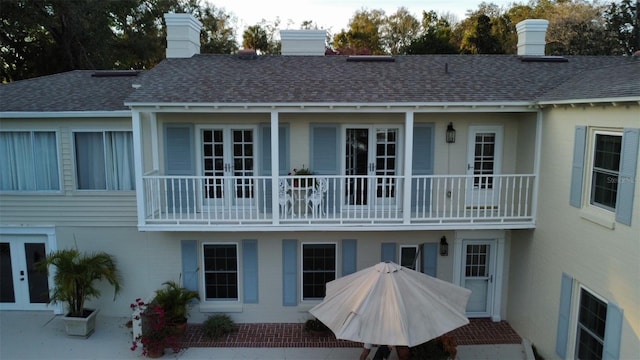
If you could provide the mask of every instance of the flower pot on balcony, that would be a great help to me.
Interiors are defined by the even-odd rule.
[[[68,335],[73,336],[83,337],[87,338],[94,332],[96,324],[96,319],[98,310],[89,309],[85,309],[86,317],[80,317],[64,316],[63,320],[65,324],[65,330]]]

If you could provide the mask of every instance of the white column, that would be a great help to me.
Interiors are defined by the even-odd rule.
[[[409,111],[405,113],[405,138],[404,161],[404,166],[403,203],[403,224],[410,224],[411,210],[411,194],[413,147],[414,112]]]
[[[135,179],[136,189],[136,201],[137,207],[138,227],[145,225],[145,207],[144,184],[143,179],[142,132],[141,119],[139,111],[132,111],[132,128],[134,156]]]
[[[279,173],[279,128],[278,124],[279,120],[279,115],[277,111],[271,111],[271,166],[272,172],[271,176],[272,180],[272,209],[273,224],[275,225],[279,224],[279,205],[278,201],[279,185],[278,181]]]

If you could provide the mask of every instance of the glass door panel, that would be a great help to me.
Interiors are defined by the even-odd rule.
[[[46,248],[44,242],[35,242],[31,239],[18,236],[0,244],[0,309],[23,310],[43,310],[47,308],[49,301],[48,275],[35,269],[35,264],[46,258]]]
[[[377,204],[390,205],[396,203],[395,199],[396,195],[396,181],[397,169],[396,167],[397,161],[398,129],[392,129],[380,128],[376,130],[376,146],[375,163],[376,185],[376,191],[375,196]]]
[[[348,177],[346,181],[345,194],[346,205],[367,205],[368,201],[368,180],[366,177],[369,173],[370,168],[369,157],[369,130],[361,128],[350,128],[346,130],[346,146],[345,173]]]
[[[249,129],[242,129],[240,130],[232,130],[233,145],[233,176],[236,177],[234,185],[235,189],[234,205],[241,206],[249,206],[253,203],[255,186],[253,178],[254,172],[254,148],[253,131]]]

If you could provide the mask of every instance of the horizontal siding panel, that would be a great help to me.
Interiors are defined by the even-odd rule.
[[[59,195],[0,195],[0,222],[5,225],[28,224],[69,225],[86,226],[94,226],[107,225],[118,226],[137,225],[137,219],[135,194],[127,195],[111,193],[107,195],[76,195],[71,196]]]

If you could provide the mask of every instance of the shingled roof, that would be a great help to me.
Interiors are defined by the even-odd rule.
[[[130,110],[124,104],[125,99],[133,89],[132,83],[139,80],[135,71],[108,71],[78,70],[46,76],[0,85],[0,112],[47,112],[70,111],[115,111]]]
[[[516,55],[432,55],[394,56],[392,61],[349,61],[347,56],[260,56],[249,61],[234,55],[197,55],[190,58],[166,59],[145,75],[140,82],[141,87],[133,92],[126,101],[129,105],[166,103],[219,104],[358,103],[433,103],[532,102],[543,98],[550,99],[560,96],[566,99],[582,95],[570,86],[562,88],[562,84],[590,71],[602,69],[622,78],[627,69],[638,69],[640,61],[632,57],[608,56],[589,57],[585,56],[566,57],[567,62],[543,61],[524,61]],[[590,84],[594,97],[609,96],[597,92],[604,89],[600,84]],[[636,96],[640,96],[637,88],[627,89]],[[593,77],[605,83],[607,78]],[[615,68],[623,65],[627,66],[625,70]],[[559,95],[547,96],[548,92]]]
[[[241,59],[236,55],[197,55],[190,58],[166,59],[154,68],[136,76],[131,72],[117,72],[74,71],[0,85],[0,112],[113,111],[128,110],[130,106],[149,104],[310,104],[405,104],[452,103],[467,104],[488,103],[495,104],[549,102],[579,99],[640,98],[640,58],[616,56],[568,56],[566,62],[544,61],[525,61],[516,55],[428,55],[394,56],[392,61],[351,61],[345,56],[260,56],[252,60]]]

